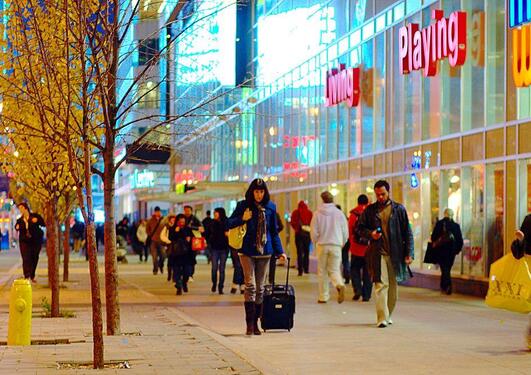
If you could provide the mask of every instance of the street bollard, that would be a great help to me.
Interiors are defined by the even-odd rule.
[[[25,279],[18,279],[13,282],[10,294],[9,320],[8,327],[8,345],[15,345],[22,346],[31,345],[31,330],[32,308],[32,288],[29,280]]]

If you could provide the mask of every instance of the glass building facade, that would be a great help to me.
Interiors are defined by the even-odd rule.
[[[379,179],[387,179],[391,185],[391,198],[406,205],[415,239],[415,270],[430,273],[433,266],[422,263],[425,248],[435,222],[448,206],[456,212],[456,220],[462,227],[465,245],[453,268],[454,276],[483,279],[487,277],[490,264],[508,251],[516,229],[531,208],[531,87],[515,87],[513,76],[513,33],[508,24],[506,2],[497,0],[412,0],[390,1],[338,0],[327,1],[303,0],[259,0],[254,2],[255,68],[255,87],[242,89],[240,101],[204,123],[195,135],[178,144],[184,164],[210,165],[210,181],[246,181],[258,176],[266,178],[280,213],[287,219],[299,200],[307,200],[313,211],[320,204],[319,193],[328,188],[346,213],[354,207],[358,194],[365,193],[374,202],[373,183]],[[404,75],[400,70],[400,28],[413,22],[421,29],[433,23],[432,10],[442,9],[446,18],[454,11],[466,11],[466,60],[463,66],[451,67],[447,59],[438,62],[437,75],[425,78],[421,70]],[[325,105],[326,72],[341,65],[360,69],[360,103],[354,107]],[[202,203],[208,208],[223,204],[230,210],[238,196],[227,199]],[[282,233],[284,244],[294,253],[294,235],[288,230]]]

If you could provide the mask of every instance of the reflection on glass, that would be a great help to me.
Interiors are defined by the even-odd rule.
[[[504,253],[504,237],[503,233],[504,225],[504,167],[503,163],[495,163],[487,166],[487,173],[486,177],[487,189],[487,229],[488,266],[501,257]]]

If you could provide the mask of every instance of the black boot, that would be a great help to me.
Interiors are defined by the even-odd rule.
[[[253,302],[244,302],[245,311],[246,329],[246,335],[252,335],[254,330],[254,325],[255,307],[255,303]]]
[[[261,335],[261,332],[258,325],[258,320],[261,316],[262,312],[262,304],[255,304],[255,311],[253,325],[253,334],[256,335]]]

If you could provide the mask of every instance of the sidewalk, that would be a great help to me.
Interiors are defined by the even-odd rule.
[[[209,265],[199,264],[189,294],[175,296],[175,289],[164,275],[151,275],[151,262],[138,264],[138,257],[129,256],[130,264],[119,264],[122,337],[105,337],[106,360],[121,361],[127,360],[132,369],[105,369],[104,373],[147,374],[365,374],[531,374],[531,353],[524,350],[524,335],[528,316],[487,308],[481,299],[464,296],[443,296],[431,290],[401,287],[394,325],[385,329],[375,329],[374,304],[351,301],[352,293],[349,285],[346,301],[339,306],[333,299],[327,304],[317,304],[317,285],[315,275],[294,276],[290,282],[296,287],[297,307],[294,329],[290,333],[283,331],[268,332],[259,337],[245,337],[244,332],[243,296],[230,294],[220,295],[210,292]],[[33,318],[33,339],[69,339],[72,344],[42,345],[20,348],[0,346],[0,373],[45,374],[54,372],[58,362],[90,361],[92,351],[87,268],[85,261],[74,256],[70,271],[72,281],[61,292],[62,308],[75,311],[78,317],[71,319]],[[40,297],[50,295],[43,285],[46,281],[46,262],[39,266],[39,282],[34,292],[34,312],[40,311]],[[0,340],[6,337],[8,287],[0,294]],[[60,373],[96,373],[92,370],[60,370]],[[285,277],[285,269],[278,269],[278,281]],[[227,280],[232,278],[232,266],[227,265]],[[225,293],[229,291],[231,282],[226,282]]]
[[[207,334],[204,329],[190,324],[181,318],[178,311],[174,307],[151,304],[142,291],[122,289],[121,319],[122,335],[113,337],[105,337],[105,361],[127,362],[131,369],[104,369],[103,373],[152,374],[261,374],[258,370]],[[0,346],[0,373],[21,375],[25,374],[74,373],[95,373],[95,370],[57,370],[57,363],[75,363],[90,362],[92,358],[92,334],[90,302],[87,263],[74,257],[71,267],[71,277],[74,281],[67,283],[67,289],[61,289],[61,309],[74,310],[76,318],[40,318],[42,296],[49,298],[50,290],[39,284],[34,288],[33,301],[33,319],[32,340],[47,342],[58,340],[64,344],[52,345],[33,345],[29,347],[14,347]],[[0,341],[6,340],[7,334],[9,286],[2,291],[0,298]],[[39,265],[38,276],[39,283],[46,283],[46,262]],[[14,272],[21,273],[20,268]]]

